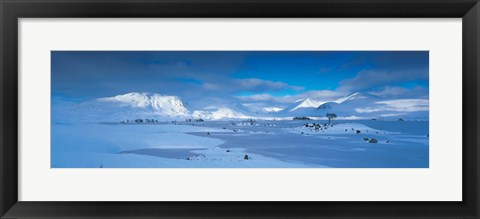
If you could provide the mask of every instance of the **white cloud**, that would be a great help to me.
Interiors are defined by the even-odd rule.
[[[255,94],[257,95],[243,96],[237,96],[237,98],[238,98],[245,101],[265,101],[274,100],[272,99],[276,98],[269,94]]]
[[[299,86],[297,86],[289,85],[283,82],[277,82],[268,80],[264,80],[256,78],[247,78],[245,79],[238,79],[236,80],[239,86],[247,90],[262,90],[266,91],[271,90],[290,90],[288,89],[299,91],[304,90],[304,88]]]
[[[295,95],[275,96],[268,94],[259,94],[247,96],[238,96],[236,97],[244,101],[262,101],[266,102],[286,104],[290,104],[300,99],[309,98],[313,101],[322,103],[325,102],[333,101],[339,98],[343,97],[349,93],[344,91],[324,90],[313,90]]]
[[[403,87],[395,87],[388,86],[383,89],[384,90],[368,92],[371,94],[382,97],[389,98],[413,98],[417,97],[428,98],[428,88],[426,88],[419,86],[414,87],[410,89],[407,89]]]
[[[346,91],[330,90],[311,90],[313,91],[308,91],[298,95],[298,97],[303,98],[309,98],[315,101],[322,102],[326,102],[333,101],[337,99],[349,94],[350,93]]]
[[[429,109],[429,100],[425,99],[397,99],[399,100],[380,101],[375,104],[379,104],[378,105],[373,107],[359,108],[355,109],[357,112],[362,113],[367,113],[383,111],[403,112],[407,112],[428,111]]]
[[[352,91],[356,90],[369,89],[380,86],[385,86],[391,83],[395,83],[408,81],[420,79],[423,80],[428,80],[428,69],[405,69],[401,71],[391,71],[363,70],[357,73],[355,77],[341,81],[339,90],[348,90]]]
[[[264,111],[269,112],[277,112],[283,110],[283,108],[277,107],[266,107],[262,108]]]
[[[218,90],[220,87],[218,85],[210,83],[205,83],[201,86],[207,90]]]

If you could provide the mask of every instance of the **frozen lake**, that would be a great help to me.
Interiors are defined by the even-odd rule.
[[[328,121],[298,120],[275,121],[226,121],[180,122],[164,124],[52,124],[52,168],[118,168],[132,168],[136,167],[153,168],[276,168],[314,168],[327,167],[350,168],[429,168],[429,121],[386,121],[364,120],[334,121],[329,126]]]

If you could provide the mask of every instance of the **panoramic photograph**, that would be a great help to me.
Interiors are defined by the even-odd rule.
[[[429,51],[51,51],[51,168],[429,168]]]

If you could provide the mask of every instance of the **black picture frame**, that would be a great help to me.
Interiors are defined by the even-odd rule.
[[[99,1],[85,0],[0,0],[1,27],[0,122],[0,214],[1,218],[167,218],[336,218],[479,218],[479,165],[479,96],[480,6],[477,0],[278,0],[136,0]],[[341,17],[358,18],[362,17],[379,18],[403,17],[414,18],[462,18],[463,50],[462,76],[463,108],[463,201],[459,202],[28,202],[18,201],[18,70],[18,18],[71,18],[73,17],[103,18],[134,17],[207,17],[216,18],[235,17],[282,18],[305,17]]]

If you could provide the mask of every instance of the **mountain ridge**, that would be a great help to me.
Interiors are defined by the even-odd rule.
[[[213,120],[258,118],[293,117],[324,117],[328,113],[334,113],[340,118],[362,118],[366,119],[384,117],[404,117],[408,116],[428,118],[428,99],[409,99],[387,100],[377,96],[362,92],[356,92],[329,102],[320,102],[307,98],[300,99],[294,102],[285,108],[276,112],[266,112],[262,113],[243,104],[238,103],[231,105],[215,107],[207,109],[187,109],[186,105],[180,97],[151,93],[130,92],[125,94],[100,98],[90,101],[83,102],[60,110],[52,111],[52,118],[63,121],[73,120],[77,119],[87,121],[116,122],[125,120],[140,119],[155,119],[167,121],[187,118]]]

